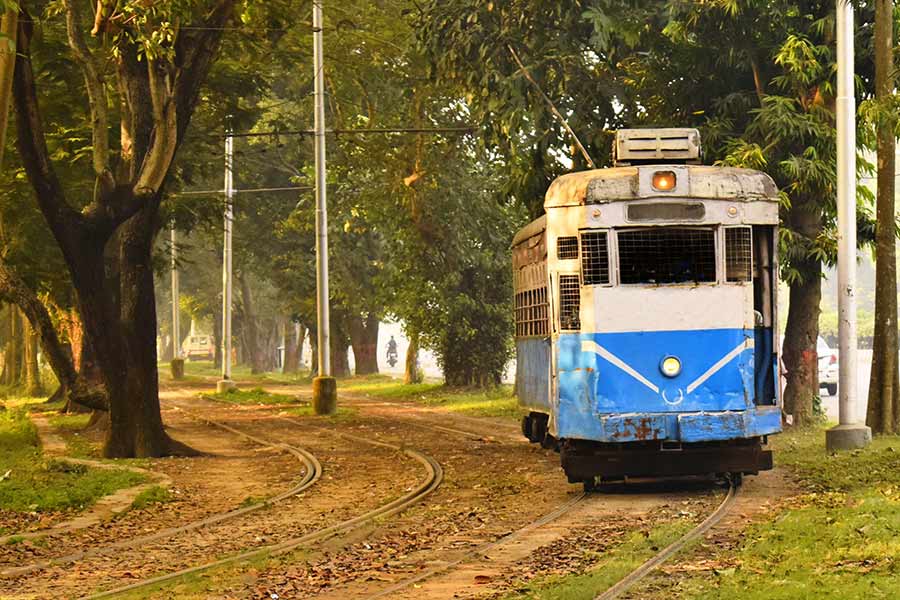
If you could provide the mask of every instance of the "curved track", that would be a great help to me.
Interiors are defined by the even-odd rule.
[[[315,455],[300,447],[284,444],[274,444],[226,425],[192,413],[176,405],[177,409],[190,417],[210,425],[230,432],[262,446],[281,449],[295,456],[304,465],[304,475],[294,486],[278,495],[261,502],[214,515],[176,527],[167,528],[145,536],[135,537],[94,548],[34,563],[0,571],[0,578],[15,578],[52,567],[73,563],[84,559],[107,554],[113,551],[145,545],[246,515],[281,502],[303,492],[315,484],[321,476],[323,467]]]
[[[720,505],[701,523],[638,567],[604,592],[596,596],[594,600],[613,600],[619,597],[676,554],[690,542],[705,533],[722,520],[732,507],[736,501],[740,487],[739,480],[731,481],[728,492]]]
[[[311,543],[321,541],[341,533],[355,529],[381,518],[396,514],[419,502],[434,491],[443,480],[443,469],[433,458],[415,450],[401,447],[388,443],[314,427],[316,429],[341,437],[402,452],[425,467],[426,475],[416,488],[402,496],[361,515],[280,543],[237,554],[227,558],[184,569],[85,597],[88,600],[106,598],[170,581],[214,568],[248,560],[261,556],[282,554]],[[283,444],[273,444],[267,441],[222,424],[216,425],[252,440],[272,446],[288,448]],[[310,425],[281,415],[280,419],[306,427]]]

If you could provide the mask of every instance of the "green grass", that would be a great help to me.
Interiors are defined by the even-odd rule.
[[[644,532],[636,532],[627,537],[624,542],[599,557],[593,568],[582,574],[567,576],[557,576],[537,578],[505,597],[505,600],[591,600],[655,554],[660,549],[674,541],[692,527],[692,523],[685,521],[677,521],[662,525],[651,530],[647,536]]]
[[[721,550],[713,557],[718,563],[729,566],[717,573],[699,572],[679,581],[675,590],[667,589],[658,596],[706,599],[739,597],[743,600],[772,600],[893,598],[900,597],[900,436],[877,438],[869,449],[829,455],[824,451],[824,427],[807,431],[791,432],[773,438],[777,463],[786,467],[798,477],[806,492],[769,520],[751,525],[735,549]]]
[[[339,406],[336,413],[330,416],[321,416],[315,415],[313,407],[309,405],[305,406],[293,407],[286,409],[286,413],[294,416],[305,417],[314,417],[326,419],[336,422],[345,422],[350,421],[356,418],[359,412],[356,409],[343,406]]]
[[[428,406],[440,407],[452,412],[476,416],[518,418],[523,414],[512,392],[511,386],[501,386],[488,390],[448,387],[440,383],[426,383],[405,385],[402,381],[385,376],[369,376],[338,381],[338,390],[354,393],[358,393],[380,398],[415,401]]]
[[[73,432],[80,431],[86,427],[92,416],[88,413],[84,414],[57,414],[50,417],[48,422],[55,428],[64,432]]]
[[[295,404],[301,402],[297,397],[289,395],[270,393],[261,388],[254,388],[249,390],[232,389],[224,393],[216,393],[202,394],[205,398],[237,404],[248,405],[266,405]]]
[[[41,511],[55,511],[89,506],[98,499],[119,489],[136,485],[144,480],[144,476],[129,471],[114,469],[90,469],[56,460],[47,460],[42,455],[36,430],[23,410],[9,410],[0,413],[0,475],[10,471],[9,477],[0,483],[0,508],[20,512]]]
[[[140,493],[133,501],[131,507],[133,509],[143,509],[149,506],[169,502],[173,500],[173,494],[165,487],[157,485],[149,488]]]

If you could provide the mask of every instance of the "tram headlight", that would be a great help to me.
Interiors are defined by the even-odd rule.
[[[664,358],[660,364],[660,371],[666,376],[671,378],[676,376],[681,372],[682,366],[680,360],[676,357],[672,356],[668,356]]]
[[[652,187],[658,191],[672,191],[676,185],[676,174],[672,171],[656,171],[652,177]]]

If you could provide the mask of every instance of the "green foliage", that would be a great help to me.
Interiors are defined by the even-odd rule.
[[[9,477],[0,482],[0,508],[16,511],[52,511],[82,508],[90,505],[98,499],[119,489],[135,485],[144,480],[143,476],[130,471],[115,469],[93,469],[56,460],[46,460],[42,457],[36,430],[23,410],[9,410],[0,413],[0,475],[9,471]]]

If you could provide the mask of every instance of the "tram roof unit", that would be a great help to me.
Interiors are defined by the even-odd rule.
[[[765,173],[748,169],[681,164],[648,164],[637,166],[616,167],[571,173],[558,177],[548,188],[544,204],[545,209],[649,199],[718,200],[737,202],[778,202],[778,190],[773,180]],[[651,183],[653,175],[667,170],[675,174],[677,182],[672,191],[661,191],[654,189]]]

